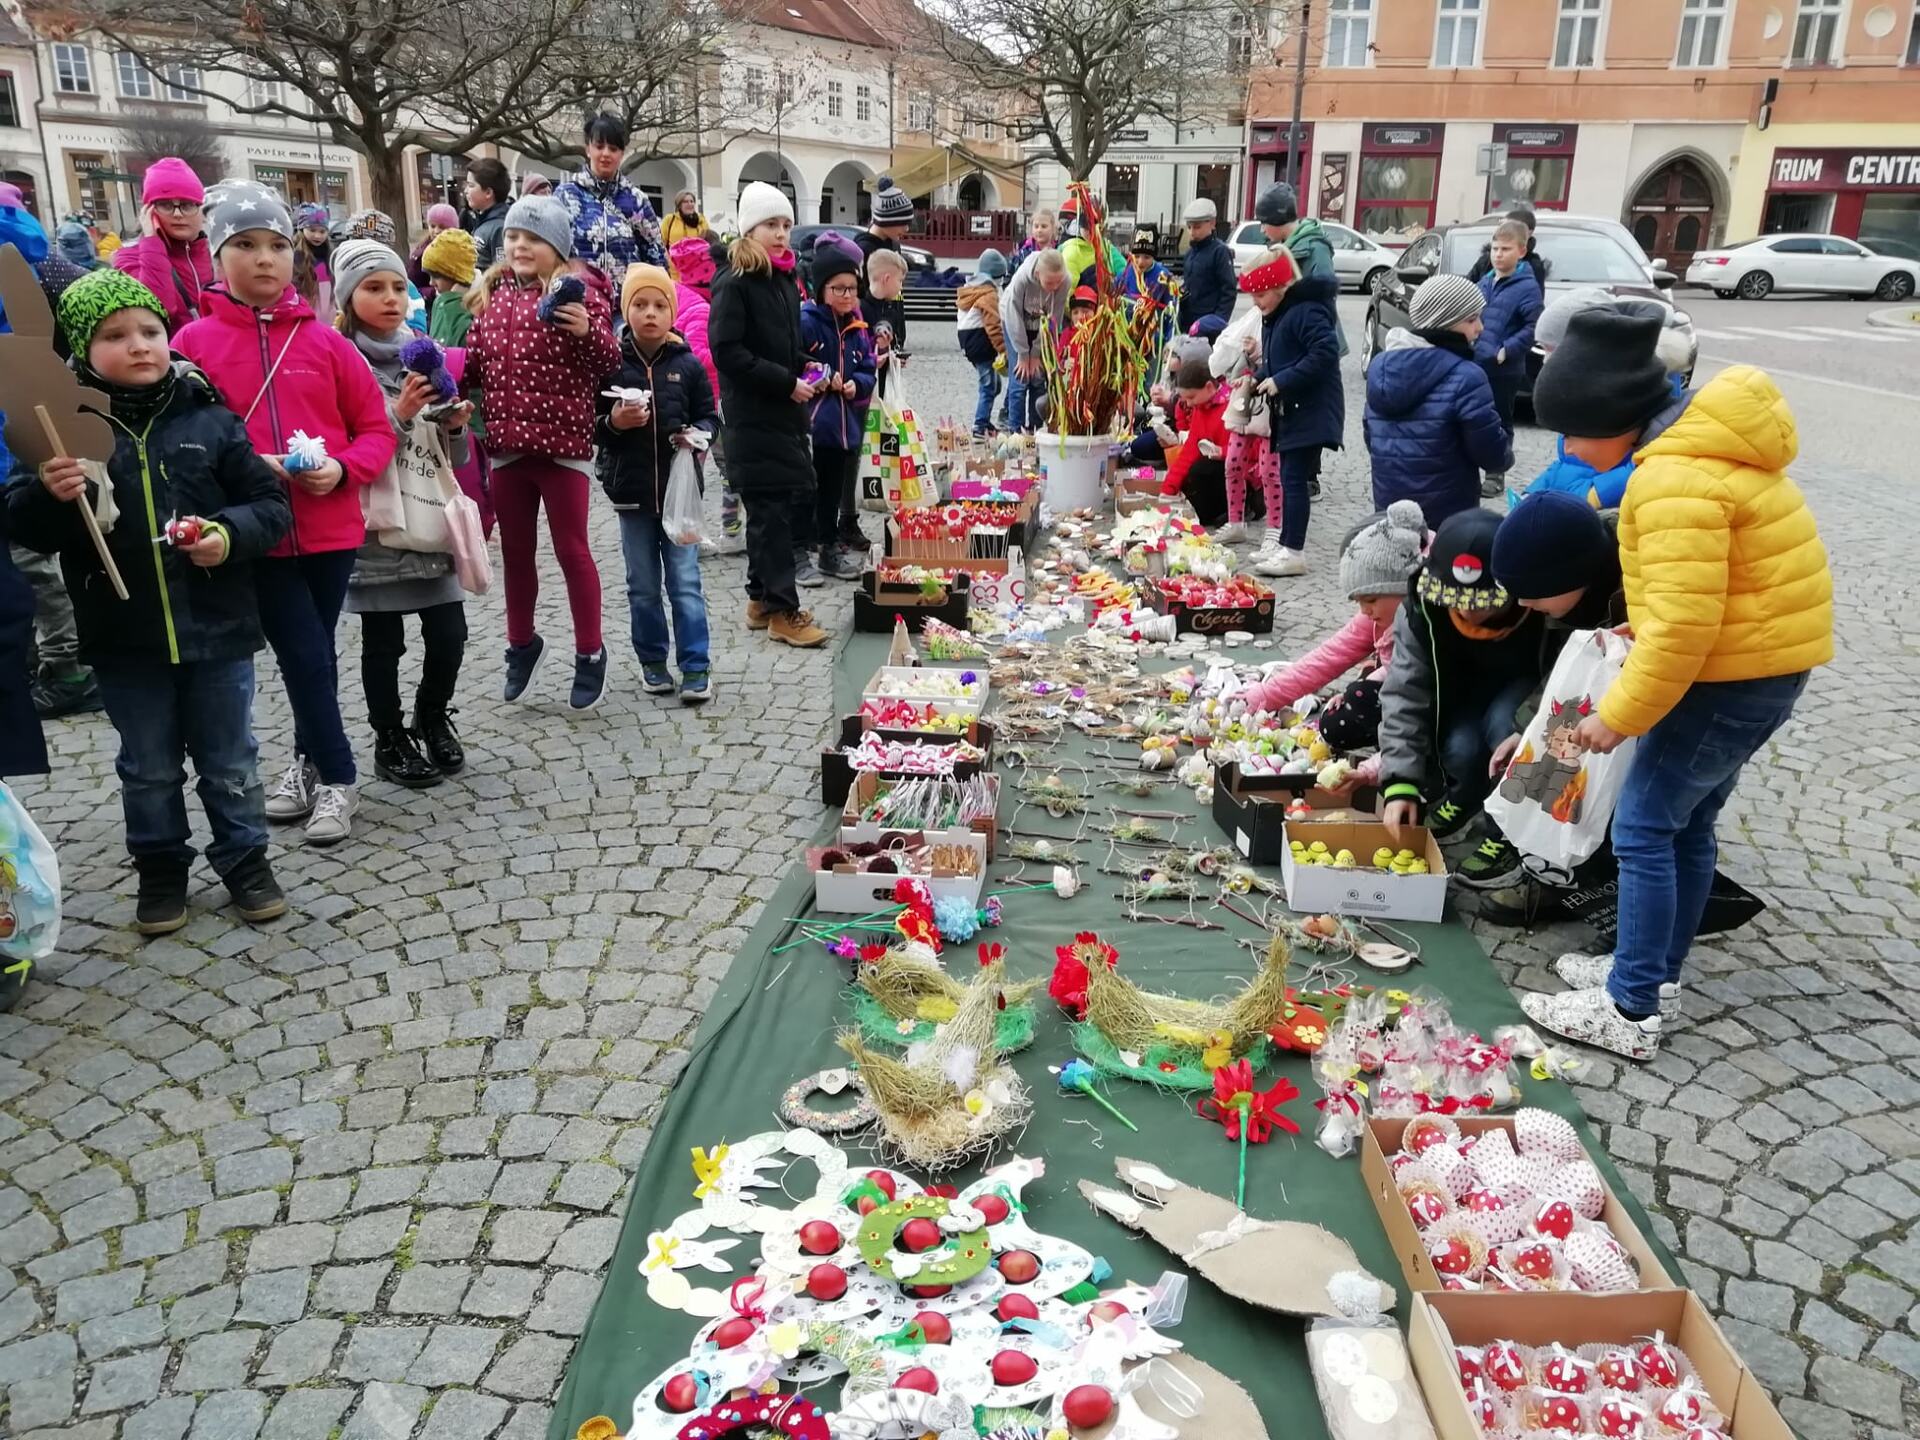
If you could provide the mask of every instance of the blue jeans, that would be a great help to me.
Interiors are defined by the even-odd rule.
[[[1006,412],[1008,429],[1014,433],[1034,428],[1034,416],[1030,413],[1039,397],[1045,393],[1044,373],[1031,381],[1021,379],[1017,371],[1017,362],[1010,349],[1008,355]],[[1033,353],[1038,354],[1037,347]]]
[[[354,757],[344,729],[340,708],[335,632],[356,558],[354,549],[256,560],[253,568],[262,629],[276,656],[294,716],[295,750],[315,763],[322,784],[351,786],[356,780]]]
[[[1000,377],[992,361],[979,361],[974,363],[978,384],[978,399],[973,419],[972,431],[977,436],[990,428],[993,406],[999,390]]]
[[[1322,449],[1315,446],[1278,451],[1278,464],[1283,502],[1280,526],[1282,547],[1296,551],[1303,551],[1311,512],[1311,481],[1320,474]]]
[[[682,675],[709,671],[709,621],[700,582],[698,546],[679,545],[668,540],[658,518],[641,510],[618,511],[630,609],[632,640],[637,657],[643,665],[665,665],[668,656],[669,638],[666,604],[672,607],[672,630]]]
[[[1651,1013],[1658,1008],[1660,984],[1677,983],[1707,903],[1717,860],[1715,823],[1745,764],[1787,719],[1807,685],[1807,671],[1791,675],[1745,681],[1695,684],[1639,742],[1614,814],[1611,838],[1619,869],[1615,962],[1607,989],[1617,1007],[1636,1013]]]
[[[223,877],[251,852],[267,846],[268,833],[251,716],[255,669],[250,658],[171,665],[163,661],[111,659],[95,666],[105,709],[121,740],[116,766],[121,783],[127,847],[134,858],[192,860],[184,792],[186,755],[193,759],[198,791],[213,836],[206,857]]]
[[[1508,681],[1483,703],[1467,696],[1456,713],[1449,715],[1440,742],[1440,756],[1449,797],[1468,809],[1481,804],[1493,786],[1488,769],[1494,749],[1516,731],[1515,714],[1540,682],[1523,678]]]

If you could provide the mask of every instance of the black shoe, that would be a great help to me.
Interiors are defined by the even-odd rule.
[[[1497,890],[1511,885],[1525,874],[1521,853],[1491,826],[1487,824],[1485,836],[1469,855],[1454,869],[1455,878],[1461,885],[1478,890]]]
[[[249,853],[223,878],[238,911],[245,920],[256,923],[280,917],[288,911],[287,901],[272,872],[266,851],[264,847]]]
[[[1505,493],[1505,476],[1488,474],[1483,476],[1481,483],[1481,496],[1488,499],[1501,498]]]
[[[56,675],[45,669],[30,683],[31,695],[36,712],[41,719],[55,719],[74,714],[100,711],[103,707],[97,682],[91,670],[76,667],[64,674]]]
[[[517,701],[525,695],[546,654],[545,642],[537,635],[524,646],[508,645],[505,657],[506,673],[502,699],[508,702]]]
[[[1316,500],[1322,497],[1322,481],[1317,477],[1310,477],[1307,483],[1308,497]]]
[[[414,718],[414,736],[429,760],[442,775],[458,774],[465,766],[464,749],[451,718],[456,709],[423,710],[416,707]]]
[[[177,858],[136,857],[135,864],[139,879],[135,927],[137,933],[150,936],[170,933],[183,927],[187,921],[188,862]]]
[[[1479,902],[1476,915],[1487,924],[1511,928],[1532,928],[1578,918],[1566,903],[1565,892],[1555,887],[1550,887],[1526,876],[1516,884],[1487,893]]]
[[[439,784],[444,777],[436,765],[423,754],[412,732],[400,725],[377,730],[374,754],[374,764],[377,775],[388,782],[410,789],[423,789]]]
[[[1467,806],[1449,796],[1443,798],[1433,809],[1427,817],[1425,823],[1430,834],[1437,840],[1446,840],[1458,833],[1475,820],[1481,814],[1479,805]]]
[[[576,712],[589,711],[597,707],[605,697],[607,678],[607,653],[604,646],[593,655],[576,655],[575,673],[569,699],[569,707]]]

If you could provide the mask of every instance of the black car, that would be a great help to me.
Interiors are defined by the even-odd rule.
[[[833,230],[850,241],[866,227],[852,224],[820,224],[810,223],[793,226],[789,242],[803,268],[803,277],[810,281],[812,249],[819,236]],[[932,273],[936,267],[934,256],[928,251],[912,245],[902,245],[901,250],[908,267],[908,285],[914,284],[919,275]]]
[[[1579,287],[1600,287],[1620,297],[1650,302],[1664,313],[1667,325],[1684,333],[1687,357],[1686,375],[1691,378],[1698,344],[1689,315],[1671,305],[1663,293],[1674,281],[1664,271],[1656,281],[1637,257],[1604,229],[1575,222],[1561,224],[1543,215],[1535,231],[1536,251],[1548,261],[1547,300]],[[1413,240],[1402,253],[1394,274],[1375,290],[1368,307],[1362,342],[1363,367],[1383,346],[1388,329],[1411,328],[1407,312],[1414,289],[1438,272],[1465,275],[1490,241],[1495,227],[1490,222],[1435,227]],[[1530,353],[1521,398],[1528,398],[1544,355],[1537,347]]]

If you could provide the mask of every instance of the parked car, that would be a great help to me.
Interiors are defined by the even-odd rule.
[[[1697,359],[1698,343],[1690,316],[1672,305],[1661,292],[1675,283],[1670,273],[1652,279],[1638,256],[1604,228],[1581,221],[1565,222],[1557,216],[1542,216],[1535,232],[1536,249],[1548,264],[1547,299],[1577,287],[1597,285],[1620,297],[1648,302],[1662,310],[1667,325],[1684,332],[1689,379]],[[1492,224],[1439,226],[1410,241],[1393,274],[1373,294],[1362,336],[1363,366],[1382,348],[1388,329],[1411,327],[1407,312],[1413,289],[1436,273],[1466,274],[1494,233]],[[1528,398],[1544,355],[1536,348],[1530,355],[1521,397]]]
[[[1611,236],[1635,256],[1651,280],[1665,288],[1677,283],[1678,277],[1673,275],[1665,259],[1651,258],[1628,226],[1616,219],[1573,215],[1555,211],[1538,213],[1536,218],[1549,221],[1555,225],[1595,230]],[[1495,226],[1506,218],[1506,211],[1483,215],[1476,224]]]
[[[1713,289],[1719,297],[1759,300],[1776,291],[1850,295],[1890,301],[1906,300],[1920,288],[1920,261],[1880,253],[1854,240],[1830,234],[1799,233],[1764,236],[1760,239],[1696,252],[1686,273],[1687,283]]]
[[[803,278],[808,281],[811,293],[811,255],[814,244],[822,233],[834,231],[850,240],[866,227],[852,224],[801,224],[793,227],[789,243],[796,253]],[[937,267],[935,258],[931,252],[919,247],[903,244],[900,249],[909,266],[907,285],[917,284],[922,276],[932,274]]]
[[[1367,236],[1342,224],[1324,221],[1320,223],[1332,247],[1335,269],[1341,286],[1363,294],[1371,291],[1376,282],[1391,274],[1396,258],[1395,254]],[[1230,243],[1236,271],[1243,274],[1261,261],[1271,248],[1258,222],[1244,222],[1233,230]]]

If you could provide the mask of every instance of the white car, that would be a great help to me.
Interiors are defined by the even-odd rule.
[[[1366,236],[1340,223],[1321,221],[1321,227],[1332,247],[1335,270],[1341,286],[1363,294],[1372,291],[1376,281],[1391,274],[1397,255]],[[1272,247],[1259,223],[1248,221],[1234,228],[1229,241],[1237,273],[1243,274],[1262,261]]]
[[[1855,240],[1828,234],[1779,234],[1744,243],[1700,251],[1694,255],[1686,273],[1687,284],[1709,288],[1722,298],[1763,299],[1775,291],[1844,294],[1890,301],[1906,300],[1920,288],[1920,262],[1877,252]]]

